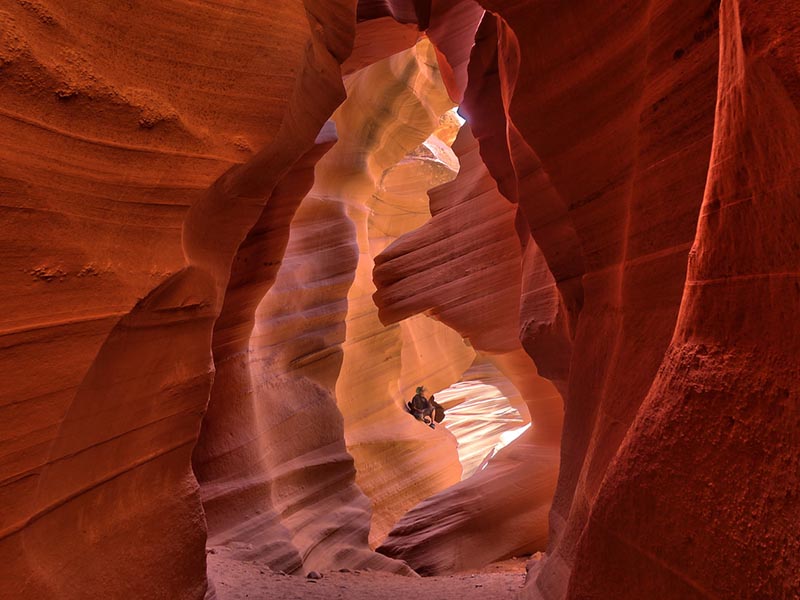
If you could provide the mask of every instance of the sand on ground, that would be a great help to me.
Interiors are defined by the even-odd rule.
[[[515,598],[525,580],[525,559],[513,559],[493,564],[476,572],[434,577],[407,577],[371,571],[333,572],[322,572],[322,579],[316,580],[273,572],[260,561],[243,561],[230,558],[224,548],[216,548],[208,554],[208,572],[219,600],[421,600],[428,598],[439,600],[502,600]]]

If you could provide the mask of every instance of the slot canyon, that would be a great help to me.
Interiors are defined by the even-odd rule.
[[[0,600],[156,599],[177,600],[301,599],[580,600],[800,600],[800,2],[782,0],[0,0]],[[410,414],[419,387],[444,410],[444,419]]]

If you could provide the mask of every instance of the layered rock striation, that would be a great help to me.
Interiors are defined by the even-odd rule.
[[[339,141],[322,159],[317,155],[296,164],[291,189],[276,188],[258,224],[239,249],[213,342],[217,376],[194,461],[209,522],[210,543],[235,547],[234,557],[265,560],[272,568],[289,571],[368,567],[410,574],[408,567],[367,550],[373,512],[372,536],[380,536],[401,514],[421,499],[458,481],[460,470],[452,437],[420,426],[402,408],[406,392],[419,380],[448,384],[460,375],[459,359],[467,364],[473,354],[457,334],[425,317],[387,332],[374,315],[378,310],[361,299],[371,285],[371,252],[390,231],[413,227],[416,210],[426,212],[424,190],[451,176],[457,167],[448,146],[435,136],[426,143],[429,150],[402,160],[436,129],[453,129],[442,117],[452,105],[440,80],[432,45],[424,40],[411,49],[352,74],[346,81],[348,98],[332,116]],[[439,348],[440,354],[417,353],[414,342]],[[410,220],[395,213],[404,201],[408,204]]]
[[[346,3],[266,4],[219,3],[202,7],[179,1],[121,6],[97,3],[79,6],[55,2],[22,2],[3,5],[1,20],[3,243],[2,397],[0,479],[0,558],[6,583],[3,598],[66,598],[111,597],[200,598],[206,593],[204,515],[190,461],[213,380],[212,333],[222,307],[234,257],[279,182],[286,182],[294,164],[315,149],[315,138],[344,95],[339,66],[352,47],[355,15]],[[275,21],[284,24],[281,36],[262,35]]]
[[[800,12],[791,2],[653,0],[561,3],[440,0],[83,3],[19,0],[0,7],[0,484],[0,560],[4,598],[213,598],[205,573],[205,541],[243,560],[258,558],[286,571],[364,566],[402,573],[444,573],[547,547],[545,557],[531,564],[525,598],[791,598],[797,596],[798,464],[798,215],[797,155],[800,150]],[[422,382],[433,392],[458,380],[480,351],[519,390],[533,425],[463,482],[453,437],[442,428],[431,431],[401,411],[411,389]],[[457,103],[468,122],[452,143],[440,118]]]
[[[795,157],[800,149],[800,76],[795,68],[800,30],[799,12],[779,3],[723,1],[720,12],[719,87],[709,172],[675,332],[659,371],[601,489],[580,544],[568,595],[588,598],[629,597],[631,586],[641,595],[690,598],[735,597],[791,598],[800,595],[798,552],[799,416],[797,408],[798,336],[792,324],[800,298],[798,238],[800,185]],[[632,521],[629,516],[634,505],[643,517]],[[647,579],[634,578],[634,573],[647,573]]]
[[[762,10],[747,2],[721,3],[729,38],[720,37],[719,3],[647,2],[600,5],[577,3],[556,7],[533,2],[508,4],[486,1],[487,15],[477,33],[462,110],[481,146],[482,157],[503,195],[517,204],[526,271],[520,322],[522,343],[539,368],[562,392],[566,405],[559,483],[553,505],[548,556],[533,565],[527,596],[539,598],[588,597],[687,597],[743,593],[791,598],[793,588],[792,567],[772,553],[792,545],[783,536],[797,526],[791,520],[767,527],[761,506],[796,507],[796,501],[766,483],[774,454],[793,465],[798,454],[781,432],[792,422],[765,407],[795,405],[796,389],[764,389],[759,375],[766,367],[727,370],[726,357],[750,356],[741,325],[729,332],[725,314],[737,314],[732,285],[794,277],[792,267],[772,269],[774,258],[758,251],[765,244],[724,230],[715,215],[735,213],[719,198],[701,212],[701,199],[719,177],[738,217],[752,203],[757,180],[779,199],[792,177],[745,158],[736,167],[737,150],[710,150],[724,142],[786,166],[781,157],[791,145],[797,91],[788,66],[797,52],[796,10],[779,1]],[[717,411],[728,402],[754,416],[748,421],[776,434],[776,449],[733,450],[746,439],[757,440],[741,428],[709,440],[707,424],[715,419],[685,394],[699,387],[717,398]],[[739,575],[732,556],[691,567],[687,557],[734,531],[777,561],[756,575]],[[717,519],[714,487],[726,480],[725,465],[748,457],[760,476],[739,483],[740,494],[719,493],[730,521]],[[667,485],[660,469],[678,448],[688,456],[681,472],[691,474],[688,492],[676,478]],[[703,312],[703,325],[686,325],[685,310],[697,311],[700,291],[720,290],[715,313]],[[695,282],[693,246],[715,256],[709,283]],[[783,329],[771,318],[780,308],[737,313],[764,326],[764,341]],[[777,208],[782,220],[773,237],[781,257],[795,256],[798,249],[780,245],[781,234],[795,227],[793,211]],[[783,133],[773,135],[755,106],[771,106]],[[657,522],[669,530],[667,546],[648,534]],[[763,410],[745,407],[751,389],[760,389]],[[747,254],[747,275],[738,279],[737,252]],[[778,354],[768,360],[778,382],[784,379]],[[693,369],[710,370],[701,384],[690,383]],[[417,7],[417,19],[432,26],[431,12]],[[671,501],[661,501],[657,481],[669,486]],[[691,363],[697,352],[715,355],[719,360]],[[650,456],[648,466],[635,467],[642,456]],[[777,340],[776,347],[790,349],[792,344]],[[742,373],[735,381],[722,373]],[[765,132],[761,146],[755,130]]]
[[[501,455],[514,457],[505,461],[498,455],[478,474],[425,501],[400,520],[378,551],[403,559],[420,573],[431,574],[466,569],[544,546],[547,535],[547,513],[558,470],[558,445],[561,433],[562,399],[552,383],[537,376],[536,367],[520,345],[518,324],[522,283],[522,246],[515,227],[516,207],[500,194],[496,184],[481,160],[478,143],[468,125],[462,128],[453,148],[462,166],[457,178],[430,191],[432,218],[421,227],[401,237],[377,257],[374,277],[377,288],[375,298],[382,320],[390,322],[420,313],[432,314],[468,339],[474,348],[490,355],[499,369],[519,390],[533,424],[530,434],[512,443]],[[527,486],[510,472],[523,463],[520,456],[526,456],[537,464],[525,464]]]

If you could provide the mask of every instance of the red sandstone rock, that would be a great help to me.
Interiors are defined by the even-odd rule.
[[[800,254],[797,241],[800,230],[800,181],[797,177],[797,158],[800,148],[800,78],[795,61],[800,49],[800,13],[783,3],[724,0],[721,7],[719,87],[711,165],[675,334],[656,379],[602,486],[578,552],[568,594],[571,598],[700,598],[717,597],[800,598],[800,500],[800,460],[798,394],[800,342],[796,314],[800,301]]]
[[[515,208],[498,193],[494,182],[483,166],[475,140],[465,126],[454,144],[454,149],[462,166],[457,179],[430,192],[432,220],[391,245],[377,257],[374,278],[377,288],[375,301],[384,322],[398,321],[416,313],[428,312],[458,330],[480,350],[497,353],[512,351],[519,346],[517,315],[519,311],[521,252],[514,226]]]
[[[351,47],[354,17],[344,2],[309,3],[305,6],[284,3],[191,7],[177,1],[156,6],[66,5],[53,2],[13,4],[2,9],[2,116],[4,274],[2,278],[3,352],[0,482],[0,551],[5,597],[39,599],[129,596],[153,598],[201,598],[205,592],[204,519],[190,461],[211,384],[211,331],[220,310],[235,250],[256,221],[273,189],[306,151],[343,94],[338,66]],[[280,39],[262,33],[277,21],[284,25]],[[312,27],[306,7],[316,15]]]
[[[474,569],[500,559],[533,552],[546,545],[549,504],[557,478],[558,447],[543,445],[535,440],[534,430],[530,430],[494,456],[486,467],[469,478],[426,500],[409,511],[397,524],[378,551],[407,562],[423,576]]]
[[[561,598],[566,594],[577,543],[606,472],[655,375],[673,331],[708,162],[715,84],[716,46],[713,9],[679,2],[658,2],[658,9],[648,10],[645,3],[602,5],[583,2],[556,7],[524,3],[511,6],[484,2],[499,15],[497,84],[507,120],[488,114],[476,98],[469,113],[487,154],[507,143],[509,160],[487,164],[507,194],[515,194],[531,233],[554,276],[566,314],[566,331],[574,332],[565,396],[566,408],[560,477],[552,511],[549,556],[540,563],[529,592],[532,597]],[[483,46],[477,45],[473,56],[487,56],[494,47],[490,31],[485,31]],[[522,341],[533,357],[540,353],[534,341]],[[559,379],[567,370],[550,365],[550,373]],[[477,71],[492,74],[491,60],[483,59],[487,66]],[[570,22],[569,36],[559,29]],[[674,55],[682,47],[686,59]]]
[[[7,3],[0,11],[0,179],[3,264],[0,285],[0,562],[7,598],[94,597],[201,598],[205,592],[203,498],[213,543],[230,543],[241,559],[256,555],[290,568],[351,561],[398,567],[367,550],[369,500],[358,488],[335,393],[359,245],[346,210],[312,196],[292,224],[294,244],[279,272],[289,220],[330,137],[314,139],[343,98],[340,63],[348,73],[410,45],[423,29],[434,44],[452,101],[460,101],[481,150],[467,149],[454,194],[433,197],[431,222],[397,242],[377,263],[378,302],[386,322],[431,310],[480,347],[516,361],[507,374],[541,385],[521,347],[561,392],[566,406],[560,473],[550,518],[549,554],[533,566],[526,598],[793,597],[798,595],[797,403],[798,197],[800,13],[789,1],[726,0],[704,3],[673,0],[548,3],[481,0],[487,16],[473,0],[389,0],[346,2],[144,3],[123,6],[42,1]],[[388,546],[428,572],[480,564],[503,552],[541,547],[561,422],[558,395],[526,393],[535,427],[478,475],[421,503],[396,526]],[[419,139],[390,163],[388,145],[370,159],[386,168],[419,144]],[[310,321],[309,335],[298,339],[298,317]],[[410,258],[419,242],[431,242],[419,260]],[[310,262],[321,238],[329,249]],[[191,470],[192,449],[203,493]],[[298,298],[297,280],[312,290]]]

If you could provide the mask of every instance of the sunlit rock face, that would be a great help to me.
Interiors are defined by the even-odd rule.
[[[487,359],[477,359],[464,374],[458,382],[435,394],[435,399],[446,411],[446,419],[442,424],[457,438],[459,459],[463,469],[462,480],[471,476],[478,470],[486,466],[489,459],[527,430],[530,426],[530,417],[519,390]]]
[[[482,161],[478,145],[468,125],[463,126],[453,146],[462,166],[457,178],[430,191],[432,217],[425,224],[395,241],[376,257],[374,275],[377,290],[374,296],[382,320],[388,323],[421,313],[432,314],[467,338],[475,349],[487,354],[499,370],[518,389],[533,423],[530,435],[512,442],[503,456],[514,456],[509,460],[490,461],[480,473],[425,501],[399,520],[378,551],[403,560],[423,574],[445,573],[473,567],[530,549],[543,549],[547,538],[547,514],[558,472],[558,445],[561,433],[562,399],[552,383],[538,376],[534,363],[521,346],[518,334],[524,251],[515,226],[516,207],[502,196]],[[537,461],[533,468],[521,460],[522,455]],[[526,483],[520,483],[521,472],[525,471]]]
[[[428,316],[420,315],[385,327],[378,318],[378,311],[372,300],[375,289],[372,279],[373,258],[394,239],[424,223],[429,217],[427,190],[455,177],[459,163],[449,146],[459,125],[448,112],[443,114],[437,129],[424,143],[376,177],[374,191],[359,204],[350,202],[348,212],[355,226],[360,253],[354,282],[349,291],[343,366],[336,387],[337,399],[345,421],[345,435],[348,449],[355,461],[358,486],[371,498],[373,511],[370,539],[373,546],[381,542],[397,520],[419,501],[457,482],[461,473],[461,465],[455,452],[455,442],[445,429],[433,431],[411,417],[404,407],[420,384],[432,389],[455,382],[474,356],[474,352],[458,333]],[[360,84],[373,88],[377,84],[366,69]],[[445,90],[438,79],[441,94]]]
[[[258,557],[288,570],[359,565],[397,572],[441,573],[548,546],[546,555],[531,566],[525,599],[581,599],[792,598],[800,596],[798,371],[800,80],[800,14],[787,0],[634,1],[373,0],[89,2],[19,1],[0,7],[0,464],[0,573],[3,598],[213,598],[205,576],[204,542],[228,545],[240,560]],[[417,383],[436,391],[458,380],[477,352],[489,357],[525,400],[532,426],[463,482],[454,439],[442,426],[433,432],[401,411]],[[449,150],[439,118],[457,103],[468,121]],[[424,30],[428,42],[379,68],[373,81],[363,68],[414,46]]]
[[[433,432],[402,411],[403,399],[416,382],[427,379],[436,385],[452,383],[474,354],[455,332],[424,316],[387,330],[379,321],[371,297],[371,253],[379,251],[395,233],[413,228],[427,213],[425,190],[453,177],[459,165],[448,145],[434,133],[453,140],[453,118],[443,116],[452,106],[440,79],[432,45],[424,40],[413,48],[351,75],[346,82],[348,100],[332,115],[339,141],[306,175],[315,177],[296,213],[288,213],[275,202],[253,239],[268,249],[280,235],[286,248],[282,261],[265,262],[275,251],[240,252],[243,288],[260,292],[246,296],[228,290],[232,319],[219,318],[215,340],[216,383],[194,462],[208,514],[210,544],[228,544],[241,559],[261,558],[279,570],[367,568],[409,573],[407,566],[367,550],[371,521],[373,536],[382,537],[407,508],[458,480],[461,472],[453,438],[444,430]],[[243,311],[255,311],[249,329],[235,325]],[[269,274],[257,288],[253,287],[257,264]],[[227,434],[247,429],[251,433],[236,444]],[[240,331],[252,333],[244,347],[237,343]]]

